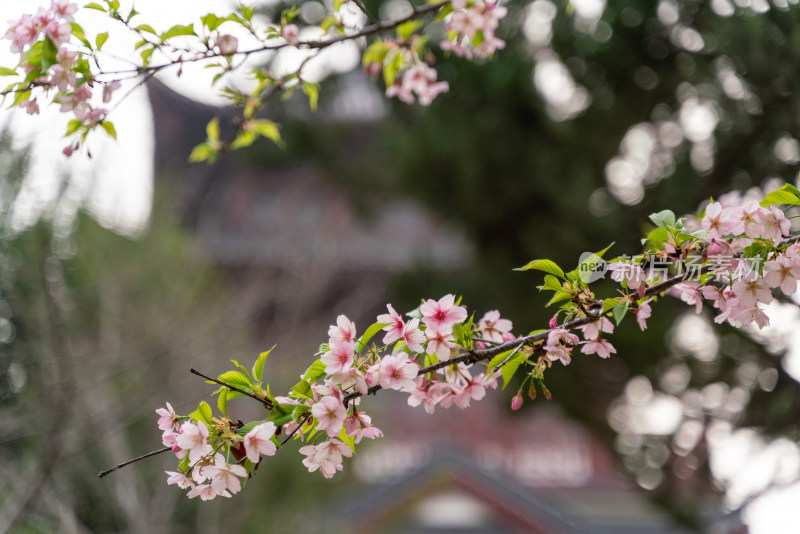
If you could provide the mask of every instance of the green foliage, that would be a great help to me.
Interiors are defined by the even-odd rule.
[[[533,260],[526,264],[525,266],[513,269],[516,271],[524,271],[533,269],[542,271],[558,277],[564,279],[565,277],[563,270],[553,261],[545,259],[541,259],[539,260]]]

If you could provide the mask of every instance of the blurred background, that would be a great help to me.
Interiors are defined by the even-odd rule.
[[[626,320],[613,335],[618,352],[609,361],[577,355],[569,368],[555,367],[546,375],[554,400],[526,400],[522,412],[510,413],[513,384],[465,410],[439,408],[433,417],[406,405],[405,395],[387,392],[364,405],[386,437],[364,445],[333,481],[306,471],[294,444],[265,462],[240,496],[203,503],[190,500],[164,480],[176,461],[163,454],[98,480],[96,472],[161,446],[154,410],[169,400],[179,413],[189,413],[213,389],[187,370],[221,374],[233,358],[246,364],[276,343],[265,372],[274,392],[285,390],[306,366],[338,314],[345,313],[363,331],[390,301],[399,312],[415,308],[422,299],[457,293],[479,314],[498,308],[520,334],[543,326],[550,318],[537,274],[510,271],[533,258],[547,257],[570,269],[581,254],[615,243],[611,254],[636,253],[649,213],[664,209],[692,213],[703,200],[735,189],[755,197],[796,178],[800,159],[800,12],[796,0],[674,1],[535,0],[510,3],[500,33],[508,47],[489,63],[437,57],[437,70],[452,88],[426,109],[384,99],[381,86],[361,73],[354,49],[336,48],[313,71],[322,84],[319,112],[311,114],[300,97],[271,103],[266,114],[281,124],[286,150],[264,143],[224,157],[212,166],[186,164],[191,148],[204,140],[207,120],[234,118],[197,73],[168,73],[132,94],[115,113],[120,142],[95,141],[92,158],[62,159],[59,116],[28,118],[6,110],[0,150],[0,532],[301,532],[782,533],[800,532],[798,303],[788,298],[771,306],[772,326],[757,332],[715,326],[709,309],[700,314],[671,298],[658,303],[646,333]],[[235,5],[208,0],[151,15],[164,27],[210,11],[225,12]],[[366,1],[369,11],[384,18],[404,15],[405,0]],[[236,398],[230,415],[245,420],[261,417],[260,407]],[[303,23],[319,23],[324,5],[308,0],[299,5]],[[264,22],[289,4],[270,2],[258,8]],[[279,71],[292,59],[278,55],[259,59]],[[24,7],[2,6],[3,20],[18,17]],[[147,17],[157,2],[135,3]]]

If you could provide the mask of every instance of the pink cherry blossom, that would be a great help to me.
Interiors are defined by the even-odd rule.
[[[413,380],[417,375],[419,367],[416,363],[409,362],[408,355],[404,353],[386,356],[381,360],[380,364],[378,380],[382,388],[407,391],[412,391],[417,388]]]
[[[610,333],[614,333],[614,324],[607,318],[604,317],[581,327],[583,332],[583,336],[585,340],[593,340],[598,338],[601,332]]]
[[[389,98],[396,96],[402,101],[410,104],[414,102],[414,94],[416,94],[420,104],[424,106],[430,105],[435,97],[449,90],[449,84],[446,82],[437,82],[438,72],[426,64],[420,63],[408,69],[400,76],[396,79],[394,84],[387,87],[385,94]]]
[[[265,422],[254,427],[245,435],[244,444],[247,458],[253,463],[258,463],[262,454],[266,456],[272,456],[276,453],[277,447],[271,439],[274,435],[277,427],[271,422]]]
[[[425,333],[419,329],[419,319],[411,319],[405,326],[403,330],[402,336],[408,347],[411,351],[420,353],[425,351],[423,344],[427,340]]]
[[[194,488],[194,482],[186,474],[179,472],[166,471],[165,473],[169,475],[167,482],[168,485],[177,484],[178,487],[182,489],[187,489]]]
[[[471,377],[467,380],[465,378],[465,384],[455,397],[454,401],[457,406],[462,409],[469,407],[471,400],[480,400],[486,395],[485,385],[482,375]]]
[[[322,355],[320,359],[326,366],[325,371],[328,374],[342,373],[352,366],[355,356],[355,343],[352,341],[343,341],[332,338],[329,351]]]
[[[708,231],[708,238],[720,238],[730,233],[729,226],[729,220],[731,215],[731,211],[726,209],[718,202],[709,204],[706,208],[705,216],[702,220],[702,228]]]
[[[26,99],[19,104],[19,106],[25,109],[28,115],[32,115],[39,114],[40,110],[38,103],[35,99]]]
[[[581,349],[581,353],[588,354],[596,354],[602,358],[608,358],[611,354],[615,354],[617,351],[610,342],[604,339],[593,339],[584,344]]]
[[[443,333],[436,329],[429,327],[425,333],[429,340],[426,352],[429,354],[435,354],[440,361],[445,361],[449,360],[451,354],[451,350],[458,347],[450,332]]]
[[[667,293],[680,298],[681,300],[690,305],[695,305],[697,314],[701,313],[703,305],[703,300],[702,296],[699,292],[700,284],[696,282],[682,282],[667,290]]]
[[[449,293],[437,302],[429,298],[419,309],[423,316],[423,321],[427,327],[443,333],[450,333],[455,324],[463,322],[468,316],[466,309],[460,306],[454,306],[455,296]]]
[[[195,462],[204,455],[209,433],[207,428],[202,421],[197,421],[197,424],[186,422],[181,426],[181,433],[177,436],[176,441],[177,445],[182,449],[189,451],[190,462]]]
[[[297,25],[293,24],[286,24],[281,30],[281,36],[285,39],[288,44],[293,45],[297,45],[299,42],[298,35],[299,29]]]
[[[800,262],[791,259],[785,256],[779,256],[774,260],[766,262],[764,266],[764,279],[768,286],[772,288],[779,287],[785,295],[793,295],[797,290],[797,281],[800,277]]]
[[[302,462],[309,470],[309,472],[313,472],[319,469],[325,478],[332,478],[338,470],[342,470],[342,457],[352,457],[352,451],[348,446],[337,439],[331,439],[318,445],[310,445],[300,448],[299,452],[307,456]]]
[[[157,423],[160,430],[167,431],[171,431],[177,423],[179,419],[170,403],[166,402],[166,408],[161,408],[154,410],[160,417]]]
[[[224,495],[227,489],[232,494],[238,493],[241,489],[241,482],[239,477],[247,477],[247,472],[243,466],[236,464],[227,464],[222,456],[218,454],[215,460],[215,464],[204,468],[203,472],[212,479],[211,486],[218,495]]]
[[[340,372],[332,374],[331,379],[334,384],[339,384],[342,390],[355,386],[358,391],[363,395],[367,393],[368,389],[365,373],[361,370],[354,367],[350,367]]]
[[[740,306],[746,308],[750,308],[755,306],[757,301],[766,304],[772,303],[773,298],[766,279],[755,277],[749,280],[741,279],[734,282],[732,287],[735,295],[739,300]]]
[[[238,40],[235,36],[228,34],[223,34],[217,38],[216,43],[217,46],[221,55],[227,55],[232,54],[237,52],[238,48]]]
[[[337,324],[329,327],[328,334],[332,345],[335,341],[344,342],[350,342],[354,343],[356,340],[356,329],[355,324],[348,319],[345,315],[339,315],[337,319]]]
[[[17,22],[9,21],[10,29],[4,38],[12,40],[11,49],[11,53],[22,53],[26,46],[32,45],[38,40],[39,34],[39,29],[32,19],[31,15],[25,13]]]
[[[347,417],[344,424],[345,430],[348,437],[354,437],[357,445],[363,438],[371,439],[375,439],[383,436],[383,432],[372,424],[370,416],[362,412],[358,412],[353,415]]]
[[[483,317],[479,321],[478,326],[482,337],[491,341],[500,342],[504,341],[504,334],[511,332],[513,325],[510,320],[501,318],[498,310],[492,310],[485,313]]]
[[[231,497],[231,495],[226,491],[220,494],[215,491],[211,484],[205,484],[201,485],[198,485],[191,490],[187,495],[189,499],[199,496],[201,500],[206,501],[214,499],[216,496]]]
[[[627,286],[629,289],[636,290],[645,282],[647,278],[645,273],[641,267],[629,262],[615,262],[608,265],[608,266],[612,273],[611,278],[618,283],[627,282]]]
[[[77,12],[78,8],[77,4],[70,2],[67,0],[51,0],[51,5],[50,9],[55,16],[60,18],[67,22],[73,21],[73,15]]]
[[[432,387],[435,383],[427,378],[421,376],[414,379],[417,387],[410,395],[407,402],[409,406],[415,407],[422,404],[427,414],[433,414],[435,410],[435,406],[440,399],[439,390]]]
[[[115,81],[103,86],[102,102],[108,104],[111,100],[114,92],[121,87],[121,82]]]
[[[391,304],[387,304],[387,306],[389,313],[380,315],[377,318],[377,322],[382,323],[387,323],[387,326],[381,329],[386,332],[382,342],[386,345],[402,338],[405,326],[401,316],[394,309]]]
[[[579,343],[579,338],[564,328],[558,328],[549,332],[546,344],[542,347],[550,361],[561,360],[563,365],[568,365],[571,361],[570,353],[574,346]]]
[[[765,212],[762,229],[761,237],[767,239],[779,239],[783,236],[787,236],[789,233],[791,225],[791,221],[787,219],[782,211],[774,206],[769,206],[769,211]]]
[[[311,414],[318,422],[318,429],[326,432],[329,437],[337,436],[342,428],[344,420],[347,415],[347,411],[343,403],[342,398],[334,395],[326,395],[318,402],[313,405],[311,409]]]
[[[750,201],[744,206],[733,210],[731,218],[731,232],[737,235],[744,234],[753,239],[761,237],[763,224],[767,213],[765,209],[761,207],[757,201]]]
[[[634,310],[636,314],[636,319],[639,326],[643,332],[647,327],[646,323],[646,319],[650,318],[652,311],[651,307],[648,303],[644,303],[639,305],[637,309]]]
[[[53,42],[57,46],[68,42],[70,39],[72,29],[70,24],[53,20],[44,27],[45,30],[48,36]]]

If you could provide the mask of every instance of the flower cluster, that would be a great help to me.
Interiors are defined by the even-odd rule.
[[[74,15],[78,8],[76,4],[63,0],[51,0],[50,8],[40,8],[35,15],[24,14],[18,21],[9,21],[10,27],[5,36],[11,43],[11,51],[20,54],[19,66],[26,75],[26,81],[31,81],[30,85],[20,83],[16,103],[31,115],[40,113],[40,101],[48,99],[50,93],[55,92],[51,102],[59,104],[61,112],[73,113],[75,124],[69,127],[68,134],[82,128],[89,129],[105,121],[108,110],[92,103],[93,97],[105,104],[110,102],[113,94],[120,86],[118,80],[100,85],[91,73],[89,64],[84,55],[72,41]],[[67,146],[63,151],[68,157],[81,145],[78,140]],[[99,84],[101,91],[96,91]]]
[[[458,56],[470,59],[476,56],[480,58],[487,58],[491,56],[498,50],[504,49],[506,43],[495,35],[500,20],[506,16],[508,9],[495,3],[482,0],[452,0],[451,4],[454,11],[449,15],[446,27],[447,39],[440,44],[443,50],[450,51]]]

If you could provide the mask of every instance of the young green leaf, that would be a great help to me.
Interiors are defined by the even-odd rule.
[[[247,376],[237,371],[229,371],[219,375],[218,380],[226,384],[242,389],[251,389],[253,385]]]
[[[629,304],[627,301],[619,304],[613,308],[612,314],[614,318],[615,322],[617,326],[619,325],[629,309]]]
[[[371,339],[373,337],[385,327],[388,326],[388,323],[375,323],[368,327],[367,329],[357,341],[356,344],[356,348],[360,353],[365,347],[366,349],[367,344]]]
[[[550,260],[546,259],[540,259],[531,261],[523,267],[512,269],[516,271],[524,271],[533,269],[542,271],[559,277],[565,280],[565,276],[563,271],[557,264]]]
[[[521,352],[514,356],[502,367],[501,371],[502,377],[504,381],[503,390],[507,386],[519,367],[523,362],[527,360],[527,355]]]
[[[664,228],[669,227],[674,227],[676,222],[676,217],[674,213],[670,210],[665,210],[660,212],[652,214],[649,217],[650,219],[656,226]]]
[[[267,351],[261,353],[252,368],[252,375],[255,380],[260,383],[262,379],[263,370],[266,360],[270,353],[275,347],[274,346]]]
[[[760,205],[763,207],[767,207],[773,205],[781,205],[785,204],[790,205],[796,205],[800,200],[797,195],[787,191],[779,189],[770,193],[761,201]]]
[[[232,391],[227,388],[220,388],[219,395],[217,401],[218,409],[223,415],[228,416],[227,407],[228,391]]]

